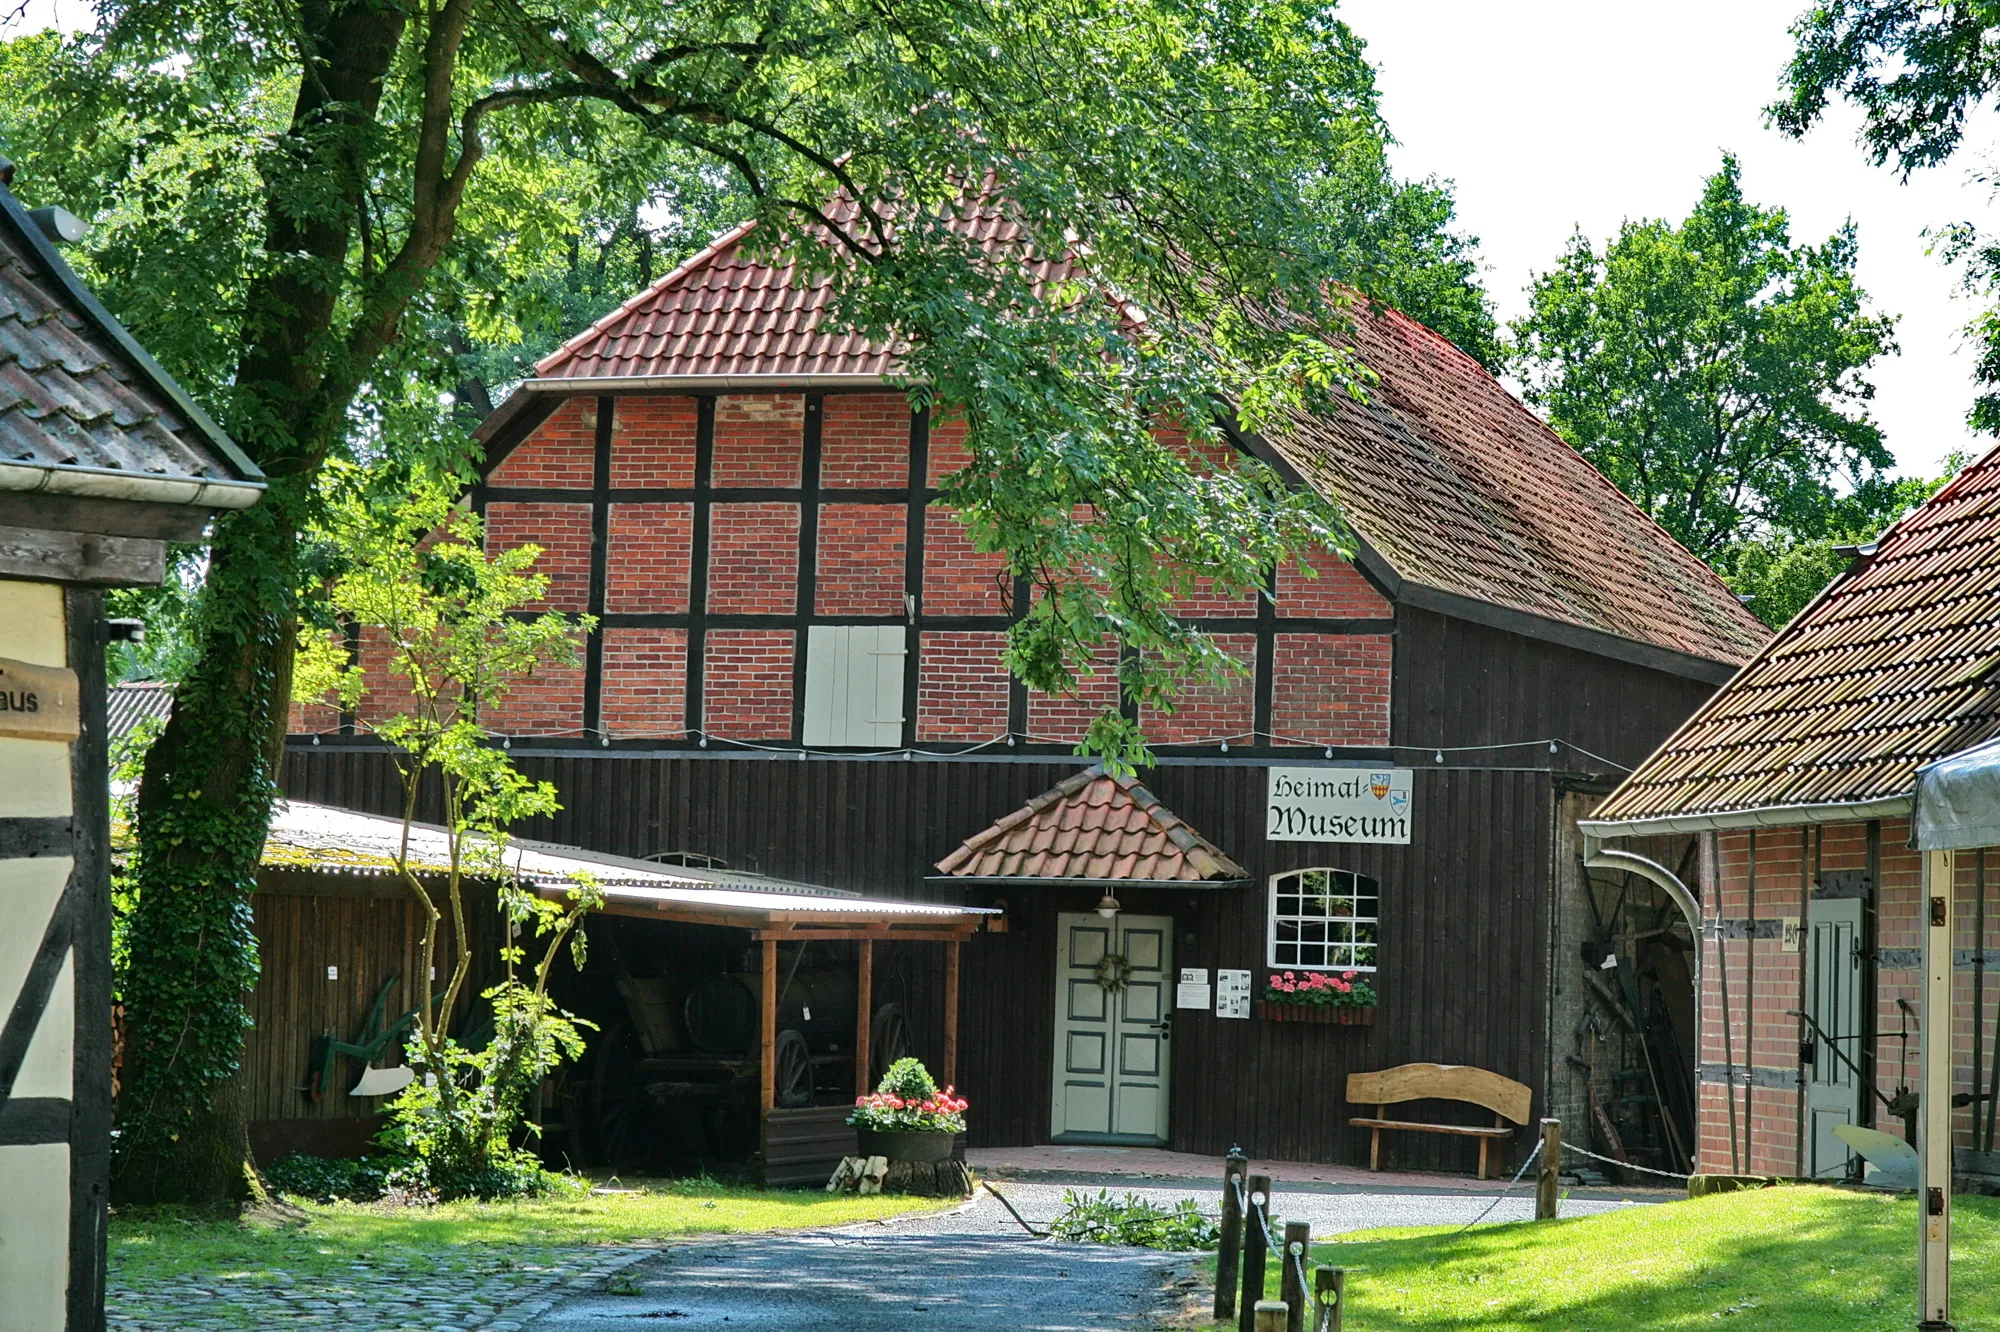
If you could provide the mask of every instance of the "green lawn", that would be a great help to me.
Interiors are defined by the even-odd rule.
[[[764,1231],[838,1225],[954,1205],[955,1200],[765,1190],[697,1181],[637,1181],[610,1186],[627,1192],[602,1192],[576,1198],[498,1203],[451,1203],[428,1208],[388,1208],[348,1204],[302,1205],[311,1222],[279,1230],[246,1228],[230,1216],[169,1209],[124,1209],[113,1216],[108,1239],[113,1274],[128,1285],[187,1275],[227,1276],[281,1268],[302,1279],[345,1269],[352,1259],[364,1255],[383,1260],[478,1246],[548,1247],[652,1241],[699,1233]]]
[[[1789,1187],[1643,1207],[1587,1218],[1477,1228],[1461,1235],[1433,1228],[1370,1231],[1313,1246],[1313,1259],[1348,1269],[1348,1327],[1361,1331],[1476,1328],[1489,1332],[1601,1329],[1621,1332],[1708,1327],[1725,1318],[1739,1327],[1837,1332],[1908,1328],[1915,1324],[1916,1213],[1914,1200],[1810,1187]],[[1954,1199],[1954,1317],[1960,1332],[2000,1332],[2000,1199]],[[1276,1264],[1269,1271],[1269,1298],[1277,1298]]]

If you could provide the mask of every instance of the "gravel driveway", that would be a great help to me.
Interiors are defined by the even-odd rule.
[[[1158,1326],[1195,1287],[1192,1256],[1033,1239],[984,1190],[966,1207],[817,1232],[698,1241],[676,1246],[630,1269],[614,1283],[630,1293],[575,1295],[531,1324],[533,1332],[623,1332],[669,1319],[674,1327],[891,1329],[930,1317],[958,1332],[1049,1332]],[[1466,1224],[1493,1203],[1488,1195],[1425,1191],[1380,1191],[1310,1185],[1273,1192],[1277,1219],[1308,1220],[1316,1237],[1382,1226]],[[1061,1210],[1064,1190],[1130,1192],[1164,1205],[1188,1196],[1212,1207],[1215,1190],[1181,1181],[1131,1179],[1085,1186],[1041,1181],[1005,1182],[998,1188],[1037,1229]],[[1658,1196],[1603,1191],[1565,1199],[1560,1214],[1574,1217],[1658,1200]],[[1534,1197],[1526,1191],[1495,1206],[1489,1222],[1530,1219]]]
[[[531,1325],[535,1332],[623,1332],[666,1323],[676,1328],[841,1329],[857,1332],[931,1324],[958,1332],[1069,1332],[1073,1330],[1150,1327],[1166,1309],[1177,1281],[1190,1281],[1187,1262],[1154,1251],[1032,1241],[1025,1234],[917,1233],[895,1225],[789,1235],[744,1237],[679,1245],[628,1270],[620,1284],[634,1293],[583,1295],[559,1306]]]

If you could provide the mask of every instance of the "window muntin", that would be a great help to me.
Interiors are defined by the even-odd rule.
[[[1273,876],[1270,881],[1268,960],[1270,966],[1296,969],[1375,972],[1378,937],[1379,887],[1374,879],[1343,870],[1315,866]]]

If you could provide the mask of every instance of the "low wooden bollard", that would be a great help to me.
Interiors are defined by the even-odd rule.
[[[1557,1217],[1561,1147],[1561,1120],[1556,1118],[1545,1118],[1541,1120],[1542,1144],[1536,1201],[1536,1220],[1551,1220]]]
[[[1281,1260],[1281,1299],[1290,1311],[1286,1325],[1287,1332],[1307,1332],[1305,1324],[1307,1299],[1302,1267],[1308,1258],[1309,1222],[1293,1221],[1285,1223],[1283,1234],[1284,1250]]]
[[[1256,1332],[1256,1308],[1263,1300],[1271,1178],[1265,1175],[1250,1175],[1247,1180],[1247,1209],[1243,1220],[1244,1234],[1238,1332]]]
[[[1240,1200],[1247,1185],[1247,1159],[1239,1148],[1232,1148],[1224,1163],[1220,1233],[1213,1310],[1215,1321],[1227,1320],[1235,1316],[1238,1277],[1243,1239],[1243,1219]]]
[[[1287,1324],[1288,1310],[1286,1305],[1281,1301],[1259,1300],[1254,1305],[1252,1332],[1285,1332]]]
[[[1344,1269],[1322,1265],[1315,1268],[1315,1292],[1318,1309],[1318,1321],[1313,1332],[1342,1332],[1345,1273]]]

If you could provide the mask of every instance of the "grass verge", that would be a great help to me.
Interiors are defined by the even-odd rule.
[[[302,1227],[252,1230],[230,1215],[170,1208],[122,1209],[110,1222],[109,1257],[113,1278],[129,1286],[189,1275],[224,1277],[280,1269],[299,1279],[342,1271],[358,1256],[386,1260],[445,1254],[472,1246],[539,1248],[659,1241],[700,1233],[741,1233],[840,1225],[957,1205],[955,1200],[766,1190],[704,1181],[646,1181],[613,1184],[620,1190],[578,1197],[494,1203],[458,1202],[426,1208],[396,1208],[351,1204],[301,1204],[310,1221]]]
[[[1740,1327],[1842,1332],[1912,1327],[1916,1320],[1916,1205],[1914,1200],[1815,1187],[1786,1187],[1649,1206],[1577,1219],[1480,1227],[1460,1235],[1438,1227],[1366,1231],[1311,1246],[1314,1260],[1348,1269],[1346,1326],[1376,1332],[1404,1329],[1481,1329],[1485,1332],[1688,1329],[1728,1319]],[[1964,1197],[1954,1200],[1953,1316],[1960,1332],[2000,1332],[2000,1199]],[[1278,1298],[1276,1263],[1267,1270],[1268,1298]]]

